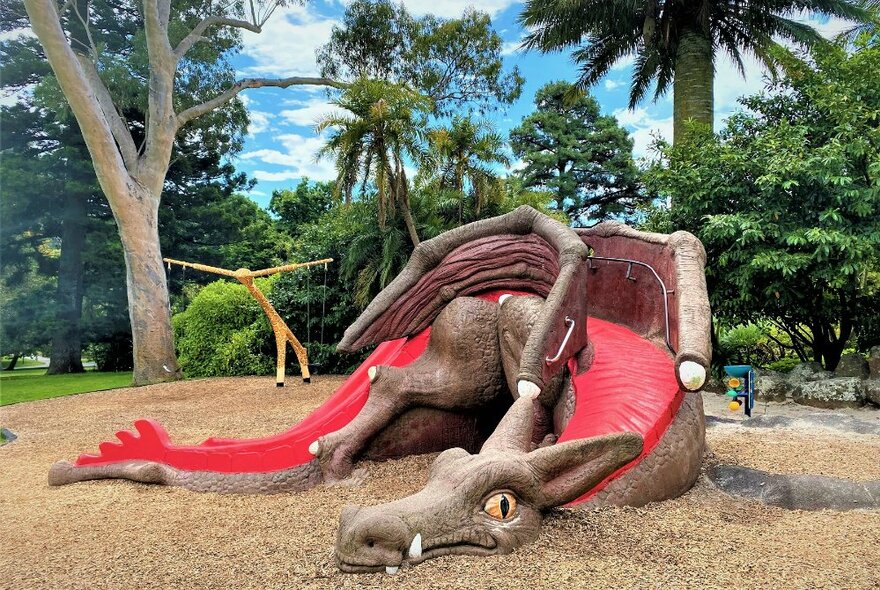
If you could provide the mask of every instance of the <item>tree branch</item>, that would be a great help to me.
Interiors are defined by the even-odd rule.
[[[291,77],[282,79],[249,78],[238,81],[225,91],[204,103],[186,109],[177,115],[178,127],[181,127],[191,120],[200,116],[227,103],[244,90],[249,88],[272,87],[285,88],[296,85],[307,85],[328,86],[341,89],[345,87],[345,84],[327,78],[317,77]]]
[[[130,130],[117,111],[111,95],[99,75],[94,63],[84,55],[77,54],[78,60],[99,104],[127,168],[132,173],[136,172],[138,156],[138,151],[133,140]]]
[[[144,27],[150,61],[152,66],[157,58],[163,61],[167,58],[171,56],[172,52],[167,35],[167,13],[164,19],[161,14],[163,8],[167,8],[167,4],[162,0],[160,5],[160,0],[143,0],[144,18]],[[151,72],[155,69],[151,67]]]
[[[107,120],[82,68],[62,29],[55,0],[25,0],[24,4],[30,20],[32,29],[43,47],[47,58],[78,122],[84,139],[92,157],[97,175],[102,188],[112,202],[116,196],[128,193],[127,183],[130,177]]]
[[[196,25],[192,30],[178,45],[174,50],[174,54],[177,61],[183,58],[186,53],[199,41],[204,40],[203,36],[207,29],[213,26],[227,26],[244,29],[256,33],[261,33],[261,27],[247,21],[214,15],[205,18]]]

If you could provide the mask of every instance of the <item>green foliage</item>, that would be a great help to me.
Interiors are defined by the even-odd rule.
[[[504,185],[497,172],[497,167],[510,165],[504,140],[488,121],[476,121],[468,117],[455,116],[449,127],[437,126],[428,132],[428,149],[416,182],[425,194],[433,194],[439,210],[447,219],[454,220],[460,225],[480,218],[482,209],[501,198]]]
[[[758,324],[748,324],[729,327],[716,326],[715,330],[716,334],[713,353],[713,363],[718,365],[719,373],[721,366],[731,364],[747,364],[757,367],[767,368],[771,365],[790,358],[800,361],[797,357],[787,356],[791,346],[787,337],[771,324],[766,322],[762,322]]]
[[[827,47],[813,52],[813,67],[782,51],[775,58],[786,66],[787,76],[773,87],[774,92],[742,100],[751,111],[732,116],[719,137],[697,133],[681,146],[660,146],[663,160],[655,164],[648,176],[648,187],[675,202],[669,217],[673,227],[691,230],[705,243],[709,259],[707,274],[714,313],[734,323],[768,319],[789,335],[792,347],[802,359],[822,360],[828,369],[833,369],[853,332],[858,332],[864,318],[877,315],[879,292],[873,278],[880,266],[880,87],[880,48],[864,47],[850,55],[840,47]]]
[[[613,216],[631,215],[644,198],[638,180],[639,174],[632,157],[632,141],[613,116],[601,116],[598,102],[588,94],[580,92],[567,82],[552,82],[539,89],[535,97],[536,110],[525,117],[519,126],[510,131],[511,143],[515,155],[523,160],[524,167],[516,174],[523,180],[524,186],[543,189],[554,195],[555,209],[563,213],[576,225]]]
[[[342,25],[334,27],[329,41],[317,51],[317,59],[322,75],[336,79],[372,78],[394,83],[405,83],[431,99],[434,114],[447,116],[455,109],[476,108],[482,112],[495,108],[496,104],[511,104],[518,98],[524,81],[516,67],[505,74],[501,52],[503,41],[493,29],[488,15],[469,9],[459,19],[441,19],[431,15],[414,19],[402,4],[396,5],[389,0],[356,0],[347,5]]]
[[[812,27],[787,17],[796,12],[805,11],[856,21],[869,20],[869,14],[854,2],[843,0],[762,2],[757,0],[738,2],[715,0],[705,2],[660,0],[637,2],[614,0],[592,4],[586,9],[581,3],[561,3],[555,0],[528,0],[519,20],[530,31],[524,45],[547,52],[573,47],[572,58],[582,68],[577,86],[586,89],[605,76],[620,59],[636,56],[630,92],[630,108],[634,107],[653,86],[655,99],[663,95],[673,83],[679,47],[686,36],[697,35],[710,41],[713,55],[728,54],[743,72],[742,51],[755,56],[773,71],[778,62],[771,49],[778,46],[774,39],[810,45],[823,42],[821,36]]]
[[[186,309],[172,318],[180,366],[188,377],[251,375],[269,374],[274,367],[273,356],[268,350],[274,341],[272,330],[260,306],[243,285],[226,280],[214,281],[200,290]],[[270,292],[276,277],[256,280],[257,286],[265,293]]]
[[[349,113],[327,115],[319,121],[316,128],[319,133],[327,129],[332,129],[325,144],[319,152],[319,157],[334,157],[338,174],[336,185],[337,195],[344,195],[347,204],[351,201],[353,191],[359,183],[361,198],[365,197],[368,183],[375,188],[379,227],[384,232],[388,220],[399,210],[408,226],[411,241],[416,245],[419,240],[411,215],[409,200],[409,185],[405,170],[405,160],[421,161],[423,157],[422,147],[430,100],[406,87],[378,80],[360,79],[350,85],[333,103]]]
[[[273,192],[269,205],[269,211],[277,217],[285,232],[293,236],[300,234],[300,226],[314,222],[332,207],[334,187],[332,183],[312,183],[307,177],[302,179],[293,190],[277,190]]]
[[[765,369],[785,373],[789,372],[802,362],[798,357],[793,356],[789,356],[766,364]]]

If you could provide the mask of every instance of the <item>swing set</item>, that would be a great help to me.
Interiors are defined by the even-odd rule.
[[[267,317],[274,333],[277,351],[276,364],[276,387],[285,387],[285,367],[287,343],[290,343],[299,362],[304,383],[310,383],[310,368],[307,351],[289,328],[268,299],[255,284],[254,279],[324,264],[324,277],[321,324],[321,345],[324,338],[324,318],[326,307],[327,275],[327,265],[334,260],[330,258],[301,263],[297,263],[254,271],[244,268],[231,270],[200,264],[164,258],[170,272],[172,264],[182,266],[184,270],[188,267],[201,271],[234,278],[244,285],[260,305]],[[311,320],[310,299],[307,299],[307,342],[311,346]],[[310,280],[307,274],[307,288],[310,294]]]

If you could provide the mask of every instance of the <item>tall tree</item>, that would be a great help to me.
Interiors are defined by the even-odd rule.
[[[282,87],[306,84],[328,85],[334,82],[323,78],[292,77],[279,80],[251,78],[234,81],[230,64],[225,75],[203,79],[204,65],[223,61],[237,46],[240,29],[259,33],[279,2],[218,3],[203,0],[194,6],[182,0],[145,0],[91,5],[87,0],[66,1],[60,8],[54,0],[23,0],[31,26],[39,40],[63,94],[80,127],[103,192],[110,204],[124,248],[134,355],[134,384],[142,384],[179,378],[180,374],[174,352],[168,293],[158,235],[159,207],[176,136],[188,123],[234,100],[242,90],[267,86]],[[101,24],[127,19],[138,24],[136,34],[122,39],[104,35]],[[127,105],[142,100],[144,119],[129,119]],[[139,133],[144,139],[139,145],[134,138]]]
[[[756,0],[644,0],[637,2],[618,0],[589,0],[574,2],[555,0],[528,0],[519,21],[531,31],[524,41],[524,46],[548,52],[576,46],[571,56],[581,69],[578,86],[585,89],[601,79],[621,59],[634,56],[635,61],[630,91],[630,109],[634,107],[655,84],[654,100],[673,87],[674,138],[678,140],[684,135],[686,122],[692,120],[711,129],[713,125],[713,86],[716,56],[723,52],[728,54],[743,73],[742,53],[752,54],[772,70],[777,66],[770,49],[777,46],[774,37],[809,47],[822,41],[820,34],[810,26],[789,18],[793,14],[807,12],[859,21],[868,20],[869,14],[855,2],[844,0],[786,0],[771,2]]]
[[[513,102],[520,96],[523,79],[516,67],[505,73],[501,53],[503,41],[493,29],[488,15],[469,8],[459,19],[443,19],[428,15],[420,18],[413,18],[402,4],[395,4],[390,0],[355,0],[347,6],[342,25],[334,27],[329,42],[317,50],[317,59],[323,76],[343,80],[370,78],[409,85],[432,100],[435,114],[448,116],[454,110],[473,108],[484,112]]]
[[[598,103],[590,94],[580,92],[567,82],[552,82],[539,89],[535,97],[535,111],[524,118],[520,125],[510,131],[511,145],[516,156],[522,159],[524,167],[517,172],[526,187],[539,188],[553,193],[556,209],[566,214],[573,223],[580,224],[589,219],[602,219],[612,215],[631,213],[637,204],[644,199],[638,180],[639,174],[632,157],[633,142],[614,117],[601,115]]]
[[[100,192],[83,142],[76,126],[60,125],[53,114],[27,103],[20,103],[7,107],[0,107],[0,115],[4,122],[0,134],[0,172],[5,182],[0,204],[1,232],[0,251],[7,266],[41,274],[39,283],[53,286],[55,293],[29,293],[35,301],[21,301],[22,306],[38,306],[46,312],[37,341],[31,343],[50,357],[49,374],[82,372],[80,321],[83,288],[82,255],[89,228],[89,211]],[[18,282],[17,271],[2,276],[4,289]],[[59,207],[58,195],[67,196]],[[32,278],[25,284],[38,284]]]
[[[880,293],[880,84],[880,47],[864,48],[850,55],[841,47],[814,48],[815,68],[780,51],[787,74],[770,92],[742,100],[749,111],[732,116],[719,136],[695,133],[677,146],[661,148],[664,156],[647,174],[648,186],[661,196],[676,198],[676,206],[670,213],[672,227],[690,230],[702,240],[708,253],[707,276],[713,311],[729,324],[768,320],[787,333],[799,357],[819,361],[833,371],[852,335],[878,316]]]
[[[107,233],[106,223],[113,215],[102,195],[87,148],[36,39],[19,34],[0,41],[2,88],[16,93],[19,103],[3,112],[3,157],[0,162],[5,178],[25,177],[22,183],[4,194],[4,236],[28,235],[59,242],[59,263],[48,272],[57,277],[57,300],[53,301],[56,318],[52,330],[49,373],[81,370],[80,315],[84,293],[90,306],[84,327],[87,341],[112,339],[122,349],[113,367],[131,369],[131,331],[110,315],[120,312],[129,315],[124,289],[121,295],[113,282],[126,279],[112,265],[124,265],[116,232]],[[242,265],[231,249],[249,250],[244,261],[257,259],[256,265],[277,261],[278,256],[260,257],[253,238],[244,239],[243,230],[255,205],[232,193],[248,186],[247,178],[221,159],[240,150],[248,119],[242,105],[231,103],[190,124],[174,138],[173,159],[166,177],[159,226],[163,251],[173,257],[194,258],[212,263]],[[128,51],[125,39],[139,34],[140,21],[116,13],[117,4],[92,1],[93,21],[111,50],[124,55]],[[128,121],[143,121],[147,101],[145,91],[136,85],[119,86],[119,80],[108,74],[115,90],[125,97],[123,114]],[[201,84],[213,84],[229,76],[228,65],[208,56],[208,62],[199,57],[191,67],[198,67]],[[27,23],[20,1],[16,18],[2,23],[7,32]],[[144,140],[143,129],[133,125],[132,136],[138,144]],[[235,207],[236,197],[250,207]],[[271,221],[263,214],[265,226],[271,229]],[[59,209],[58,194],[66,198]],[[3,6],[11,10],[15,1]]]
[[[378,80],[360,79],[349,86],[333,104],[349,112],[329,114],[318,122],[317,132],[332,129],[325,145],[318,154],[323,157],[335,157],[338,174],[336,182],[337,194],[344,195],[346,202],[350,202],[354,189],[360,184],[362,194],[366,194],[368,182],[375,186],[380,230],[385,229],[387,219],[399,208],[413,246],[417,246],[420,241],[410,204],[410,187],[405,168],[407,160],[422,160],[426,114],[432,103],[420,94],[404,87]]]
[[[449,126],[438,126],[428,133],[428,150],[424,165],[420,171],[426,185],[426,190],[436,191],[439,199],[454,202],[459,225],[479,218],[482,209],[493,196],[500,197],[504,188],[497,172],[497,167],[509,165],[505,140],[487,121],[476,121],[468,117],[456,116]]]

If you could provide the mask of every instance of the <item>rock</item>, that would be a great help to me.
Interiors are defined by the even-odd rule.
[[[832,377],[832,373],[823,369],[821,363],[815,362],[805,362],[796,366],[788,373],[788,381],[814,381],[828,379]]]
[[[722,464],[710,468],[707,474],[710,480],[726,493],[754,500],[792,510],[868,510],[880,508],[880,481],[859,482],[815,475],[797,475],[775,474],[739,466]]]
[[[834,372],[834,377],[855,377],[864,379],[868,378],[870,373],[868,363],[861,354],[855,352],[843,354]]]
[[[880,406],[880,379],[870,379],[863,382],[865,395],[868,401]]]
[[[783,401],[792,396],[793,390],[793,385],[780,375],[771,372],[767,372],[758,376],[755,385],[755,398],[762,401]]]
[[[6,428],[0,428],[0,445],[5,444],[12,442],[18,438],[16,434],[15,434],[10,430]]]
[[[871,379],[880,379],[880,345],[874,346],[869,350],[867,362],[869,367],[869,374]]]
[[[813,381],[806,381],[798,383],[793,390],[792,395],[795,401],[802,404],[822,408],[860,407],[864,404],[865,396],[864,380],[854,377],[837,377]]]

